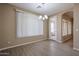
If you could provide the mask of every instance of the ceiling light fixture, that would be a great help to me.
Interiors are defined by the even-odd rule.
[[[48,19],[48,16],[46,15],[42,15],[44,16],[40,15],[39,18],[39,19],[43,20],[43,21]]]
[[[41,8],[41,6],[39,5],[35,8]]]
[[[42,20],[43,20],[44,22],[45,18],[44,16]]]

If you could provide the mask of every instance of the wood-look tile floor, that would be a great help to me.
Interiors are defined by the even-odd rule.
[[[74,50],[73,50],[72,46],[73,48],[72,41],[73,40],[70,40],[66,42],[62,43],[58,43],[54,41],[50,40],[46,40],[42,41],[30,44],[22,46],[9,49],[2,51],[0,52],[7,53],[9,54],[5,54],[3,55],[12,56],[79,56],[79,52]]]

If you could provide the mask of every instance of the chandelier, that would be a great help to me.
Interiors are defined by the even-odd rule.
[[[48,16],[46,15],[41,15],[40,14],[39,19],[43,20],[43,21],[48,19]]]

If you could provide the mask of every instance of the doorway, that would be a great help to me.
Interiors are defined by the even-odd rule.
[[[57,39],[57,16],[54,16],[50,18],[49,23],[49,39],[54,40],[56,41]]]
[[[71,46],[73,46],[73,11],[69,11],[65,12],[59,15],[56,15],[52,17],[50,17],[49,22],[49,39],[53,40],[60,43],[67,43]]]
[[[61,33],[62,31],[62,42],[64,43],[68,43],[68,46],[69,44],[72,48],[73,46],[73,11],[68,11],[70,12],[65,12],[62,16],[62,27],[61,25],[62,29]]]

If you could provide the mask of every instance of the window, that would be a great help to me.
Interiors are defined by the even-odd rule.
[[[16,12],[16,17],[17,31],[17,37],[25,37],[39,35],[43,35],[43,21],[41,20],[39,20],[38,16],[30,13],[24,12]]]
[[[50,31],[51,35],[57,35],[57,16],[54,16],[50,18]]]
[[[63,18],[62,26],[63,36],[67,35],[70,34],[68,35],[72,34],[72,25],[71,21],[65,20]]]
[[[63,18],[62,26],[63,36],[67,35],[67,20],[64,20]]]
[[[71,29],[72,31],[71,26],[71,22],[69,20],[68,25],[68,34],[71,34]]]
[[[51,22],[51,33],[55,34],[55,23],[53,22]]]

